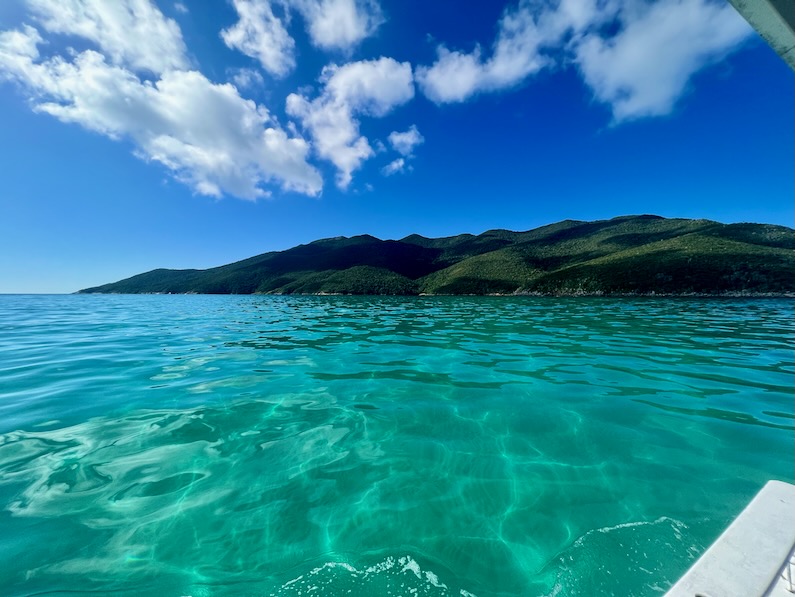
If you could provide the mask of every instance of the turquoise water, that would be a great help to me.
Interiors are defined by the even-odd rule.
[[[0,593],[4,595],[58,594],[245,595],[458,595],[658,595],[668,588],[770,478],[793,478],[794,425],[793,302],[787,300],[280,297],[240,296],[0,296]]]

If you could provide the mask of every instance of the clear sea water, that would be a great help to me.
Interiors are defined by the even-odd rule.
[[[768,479],[792,480],[795,447],[793,301],[787,300],[627,299],[452,297],[76,296],[0,296],[0,595],[319,596],[660,595],[700,555]]]

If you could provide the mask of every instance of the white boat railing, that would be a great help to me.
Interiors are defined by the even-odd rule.
[[[795,485],[779,481],[769,481],[721,535],[668,592],[665,597],[791,597],[795,592],[795,492]]]

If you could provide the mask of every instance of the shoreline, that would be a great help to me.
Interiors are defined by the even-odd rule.
[[[795,292],[783,293],[760,293],[737,291],[718,293],[671,293],[653,292],[612,293],[599,291],[589,292],[583,291],[546,293],[531,291],[526,292],[520,291],[511,293],[455,294],[434,293],[400,294],[373,294],[320,292],[314,293],[263,293],[259,292],[249,293],[209,293],[187,292],[182,293],[164,292],[121,293],[117,292],[88,292],[78,291],[70,294],[77,295],[122,295],[126,296],[145,295],[182,295],[225,296],[348,296],[375,297],[522,297],[545,298],[719,298],[780,299],[795,298]]]

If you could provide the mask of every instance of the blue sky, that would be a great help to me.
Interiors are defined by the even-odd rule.
[[[0,162],[0,292],[69,292],[161,267],[205,268],[331,236],[364,234],[397,239],[412,233],[439,236],[501,228],[523,230],[568,218],[590,220],[637,213],[793,225],[793,73],[727,3],[708,0],[588,0],[484,2],[391,0],[231,0],[224,2],[144,0],[6,0],[0,4]]]

